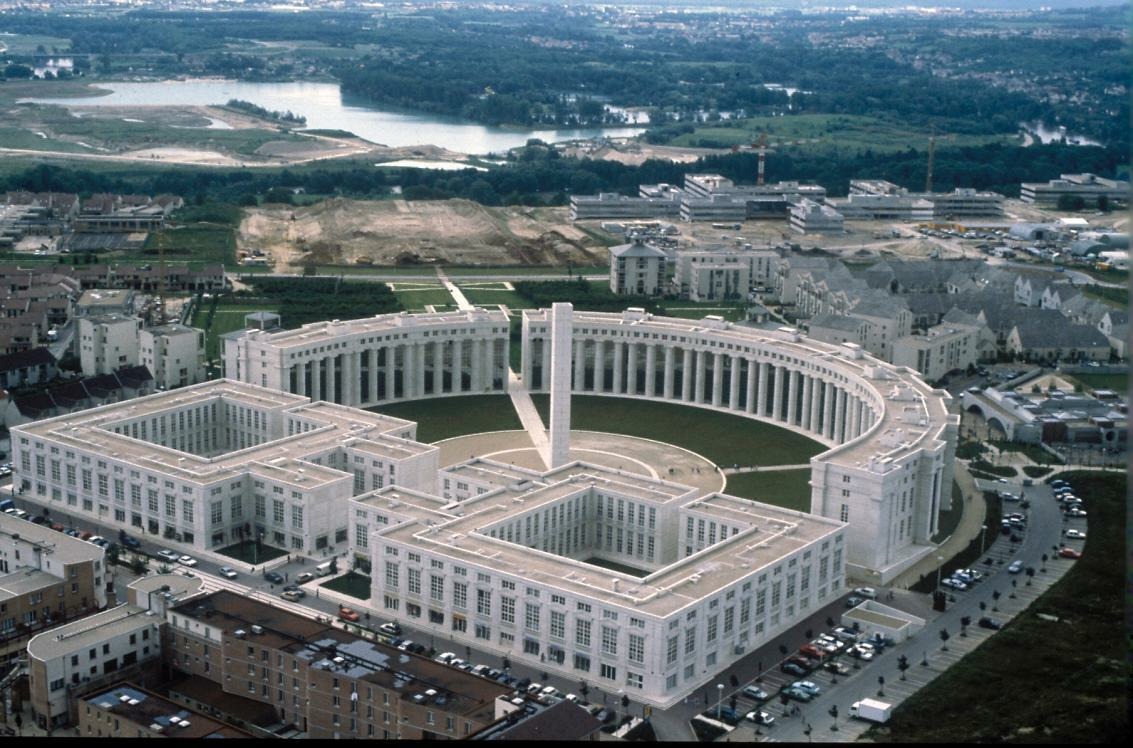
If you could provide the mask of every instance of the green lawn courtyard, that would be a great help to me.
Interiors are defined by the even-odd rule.
[[[443,397],[377,406],[368,410],[418,422],[417,441],[431,443],[452,437],[488,431],[513,430],[521,429],[522,425],[507,395],[468,395],[453,397]]]

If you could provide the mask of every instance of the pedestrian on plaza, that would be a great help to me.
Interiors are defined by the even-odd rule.
[[[285,572],[285,582],[288,581],[289,581],[289,573]]]

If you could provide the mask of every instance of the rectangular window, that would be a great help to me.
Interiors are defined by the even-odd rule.
[[[643,636],[635,634],[629,634],[628,639],[628,658],[630,662],[640,663],[644,663],[644,648],[645,640]]]
[[[420,594],[421,590],[420,574],[420,570],[412,568],[407,569],[408,579],[408,592],[414,594]]]
[[[617,641],[618,629],[607,626],[602,626],[602,636],[601,649],[603,654],[612,655],[617,655]]]
[[[525,603],[525,628],[530,631],[538,632],[540,628],[540,619],[541,605],[530,603]]]
[[[584,647],[589,647],[591,643],[591,622],[586,620],[576,620],[576,645]]]
[[[515,598],[503,596],[501,598],[501,621],[510,624],[514,624],[515,620]]]

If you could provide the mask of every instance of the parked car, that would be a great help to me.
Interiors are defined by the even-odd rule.
[[[304,596],[302,591],[294,590],[285,590],[280,593],[280,598],[293,602],[297,602]]]
[[[1002,625],[998,620],[985,616],[978,619],[978,626],[981,628],[996,630],[1000,629]]]
[[[305,597],[307,593],[295,584],[289,584],[284,587],[282,591],[289,592],[294,594],[299,598]]]
[[[745,719],[755,722],[757,725],[766,726],[771,726],[774,722],[774,717],[766,711],[760,710],[754,710],[749,712],[745,715]]]
[[[1063,558],[1072,559],[1079,559],[1083,556],[1080,552],[1068,547],[1064,547],[1059,550],[1058,555]]]
[[[855,642],[860,638],[860,634],[852,629],[847,627],[842,627],[840,626],[833,629],[832,634],[841,641],[850,643]]]
[[[1086,539],[1086,533],[1082,531],[1075,529],[1067,529],[1064,534],[1069,538],[1082,539]]]
[[[158,550],[156,555],[167,562],[173,563],[178,561],[181,555],[168,549]]]
[[[285,580],[282,575],[274,571],[265,571],[263,574],[263,578],[273,584],[283,584]]]
[[[360,617],[356,611],[351,608],[342,605],[339,610],[339,617],[344,620],[354,622],[358,621]]]
[[[741,694],[746,697],[760,702],[765,701],[769,698],[769,694],[761,688],[750,684],[742,689]]]
[[[315,575],[309,572],[303,572],[296,576],[296,582],[299,584],[304,584],[308,582],[312,581],[316,578]]]
[[[854,594],[860,597],[872,600],[877,599],[877,593],[875,589],[870,587],[860,587],[852,589]]]
[[[821,692],[820,687],[812,681],[804,680],[794,682],[791,687],[799,688],[808,692],[817,697]]]
[[[968,585],[959,579],[953,578],[942,579],[941,586],[949,587],[958,591],[964,591],[968,589]]]
[[[782,692],[785,694],[791,699],[806,703],[811,701],[814,697],[811,693],[799,688],[792,687],[784,688]]]
[[[847,654],[854,658],[868,661],[873,659],[874,654],[872,649],[864,649],[860,643],[851,647],[847,650]]]
[[[813,644],[806,644],[799,648],[800,654],[816,659],[820,660],[824,658],[826,654],[825,650],[821,649]]]
[[[59,532],[63,532],[65,528],[61,523],[55,522],[50,525],[51,529]]]
[[[119,540],[122,545],[132,550],[140,549],[142,543],[137,539],[123,533],[119,535]]]
[[[845,604],[846,608],[853,608],[859,605],[864,602],[864,599],[856,596],[852,596],[847,599]]]
[[[380,632],[391,636],[397,636],[401,634],[401,626],[396,622],[387,622],[378,627]]]
[[[780,670],[785,673],[798,676],[804,676],[808,674],[808,670],[794,662],[788,662],[783,663],[780,667]]]
[[[850,672],[850,668],[844,663],[836,661],[830,661],[824,664],[823,669],[837,675],[845,675]]]
[[[218,569],[219,574],[229,579],[233,579],[237,578],[238,574],[235,570],[227,566],[223,566]]]
[[[1012,574],[1016,574],[1020,573],[1023,569],[1023,563],[1019,560],[1014,560],[1007,568],[1008,573]]]
[[[1066,513],[1068,516],[1075,517],[1087,517],[1087,511],[1074,507],[1069,509]]]

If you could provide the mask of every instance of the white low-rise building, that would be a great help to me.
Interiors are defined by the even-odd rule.
[[[142,323],[140,318],[113,313],[109,314],[80,317],[77,321],[80,365],[84,376],[90,376],[112,373],[120,368],[137,365],[139,360],[139,333]]]
[[[15,427],[11,430],[15,486],[40,504],[93,521],[174,539],[203,551],[258,537],[278,548],[312,555],[345,544],[347,539],[346,501],[356,494],[394,484],[425,490],[434,490],[439,449],[415,441],[416,423],[228,380],[218,380]]]
[[[175,323],[156,327],[142,329],[139,333],[139,363],[148,368],[158,389],[172,389],[198,383],[205,379],[204,354],[205,356],[204,331]]]
[[[446,638],[613,692],[623,690],[635,700],[666,708],[712,680],[717,673],[842,593],[845,574],[845,526],[840,522],[720,494],[697,497],[695,489],[648,477],[577,462],[517,482],[513,468],[488,460],[476,460],[444,470],[445,480],[477,483],[484,490],[459,502],[396,487],[353,499],[354,553],[372,562],[371,604],[378,615],[401,620],[442,640]]]
[[[420,314],[395,313],[354,320],[310,323],[294,330],[241,330],[223,335],[224,375],[229,378],[344,405],[368,407],[388,402],[446,395],[501,393],[506,391],[508,359],[509,320],[503,311],[477,308],[469,311]]]
[[[640,238],[628,243],[610,248],[610,289],[613,293],[621,295],[657,296],[661,294],[666,274],[667,256],[665,252],[647,243]]]
[[[976,326],[953,324],[935,326],[918,335],[907,335],[896,340],[893,346],[893,364],[907,366],[919,372],[927,381],[937,382],[952,371],[965,370],[979,361],[980,328]]]

